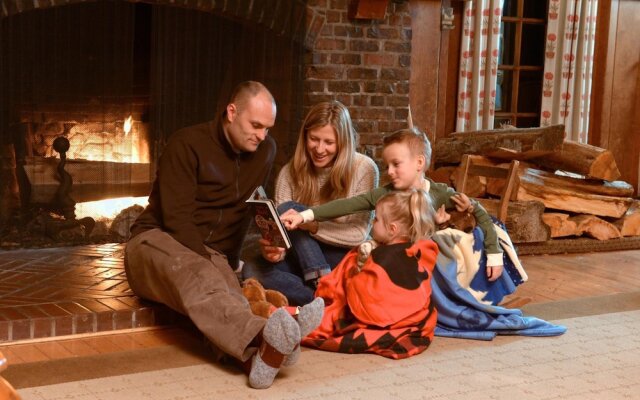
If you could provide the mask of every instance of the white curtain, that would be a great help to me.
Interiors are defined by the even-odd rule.
[[[493,128],[494,121],[496,90],[496,80],[498,64],[499,42],[503,0],[473,0],[465,2],[463,16],[463,31],[461,49],[456,131],[460,132]]]
[[[549,9],[545,54],[545,62],[540,126],[556,124],[565,124],[565,138],[587,144],[594,47],[598,0],[549,0]]]

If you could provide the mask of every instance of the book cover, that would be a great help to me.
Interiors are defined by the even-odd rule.
[[[255,189],[253,193],[246,202],[253,205],[255,214],[254,220],[260,231],[262,238],[270,241],[273,245],[287,249],[291,249],[291,242],[286,230],[279,217],[276,206],[272,200],[268,198],[261,185]]]

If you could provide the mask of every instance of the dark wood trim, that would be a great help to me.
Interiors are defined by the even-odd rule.
[[[441,105],[438,98],[439,86],[440,46],[442,34],[440,28],[441,0],[410,0],[410,7],[412,26],[412,44],[409,98],[414,126],[426,132],[431,142],[435,139],[437,119]]]
[[[588,140],[589,144],[606,148],[609,140],[609,135],[608,122],[610,114],[612,81],[608,76],[607,72],[612,70],[614,57],[609,55],[609,49],[614,50],[616,25],[617,25],[617,14],[618,0],[611,2],[599,2],[596,26],[593,75],[591,99],[590,121],[588,135]]]
[[[447,52],[447,57],[441,60],[441,68],[446,69],[446,74],[447,78],[445,90],[439,93],[439,101],[445,101],[444,115],[445,119],[444,124],[437,132],[437,138],[443,138],[449,136],[449,134],[456,131],[457,110],[458,102],[459,69],[460,59],[460,47],[463,28],[463,20],[464,2],[459,1],[455,1],[450,4],[454,9],[454,24],[455,28],[448,33],[448,42],[444,50]]]

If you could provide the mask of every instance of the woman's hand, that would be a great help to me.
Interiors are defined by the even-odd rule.
[[[287,210],[287,211],[280,215],[280,219],[284,224],[287,230],[293,230],[295,229],[304,222],[303,218],[300,213],[292,209]]]
[[[259,239],[260,248],[263,258],[272,263],[275,263],[281,261],[285,258],[286,250],[285,248],[274,246],[271,243],[271,242],[265,239]]]
[[[496,280],[500,277],[503,272],[503,265],[498,265],[496,266],[487,266],[486,270],[487,272],[487,276],[488,280],[492,282]]]
[[[457,210],[461,212],[467,211],[468,212],[473,212],[474,208],[472,203],[467,195],[463,193],[457,193],[451,197],[451,199],[455,204]]]

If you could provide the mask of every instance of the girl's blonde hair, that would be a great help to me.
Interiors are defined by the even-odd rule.
[[[411,242],[421,239],[427,239],[431,237],[435,231],[435,212],[433,208],[429,194],[425,190],[412,188],[407,190],[390,192],[384,195],[378,200],[377,204],[381,209],[383,215],[378,215],[378,218],[382,218],[384,224],[387,225],[393,222],[397,223]]]
[[[403,143],[407,145],[414,156],[421,155],[425,156],[425,171],[429,169],[432,155],[432,148],[430,142],[425,134],[415,127],[413,128],[407,128],[398,130],[389,135],[385,136],[383,139],[383,148],[395,143]]]
[[[309,110],[302,125],[295,152],[289,167],[290,175],[298,177],[293,185],[294,200],[305,205],[312,205],[321,204],[330,200],[346,197],[354,175],[354,155],[357,145],[356,135],[348,109],[339,101],[319,102]],[[317,128],[321,128],[328,125],[332,126],[336,134],[336,156],[328,179],[325,185],[318,187],[318,174],[314,167],[306,148],[306,144],[309,131]]]

